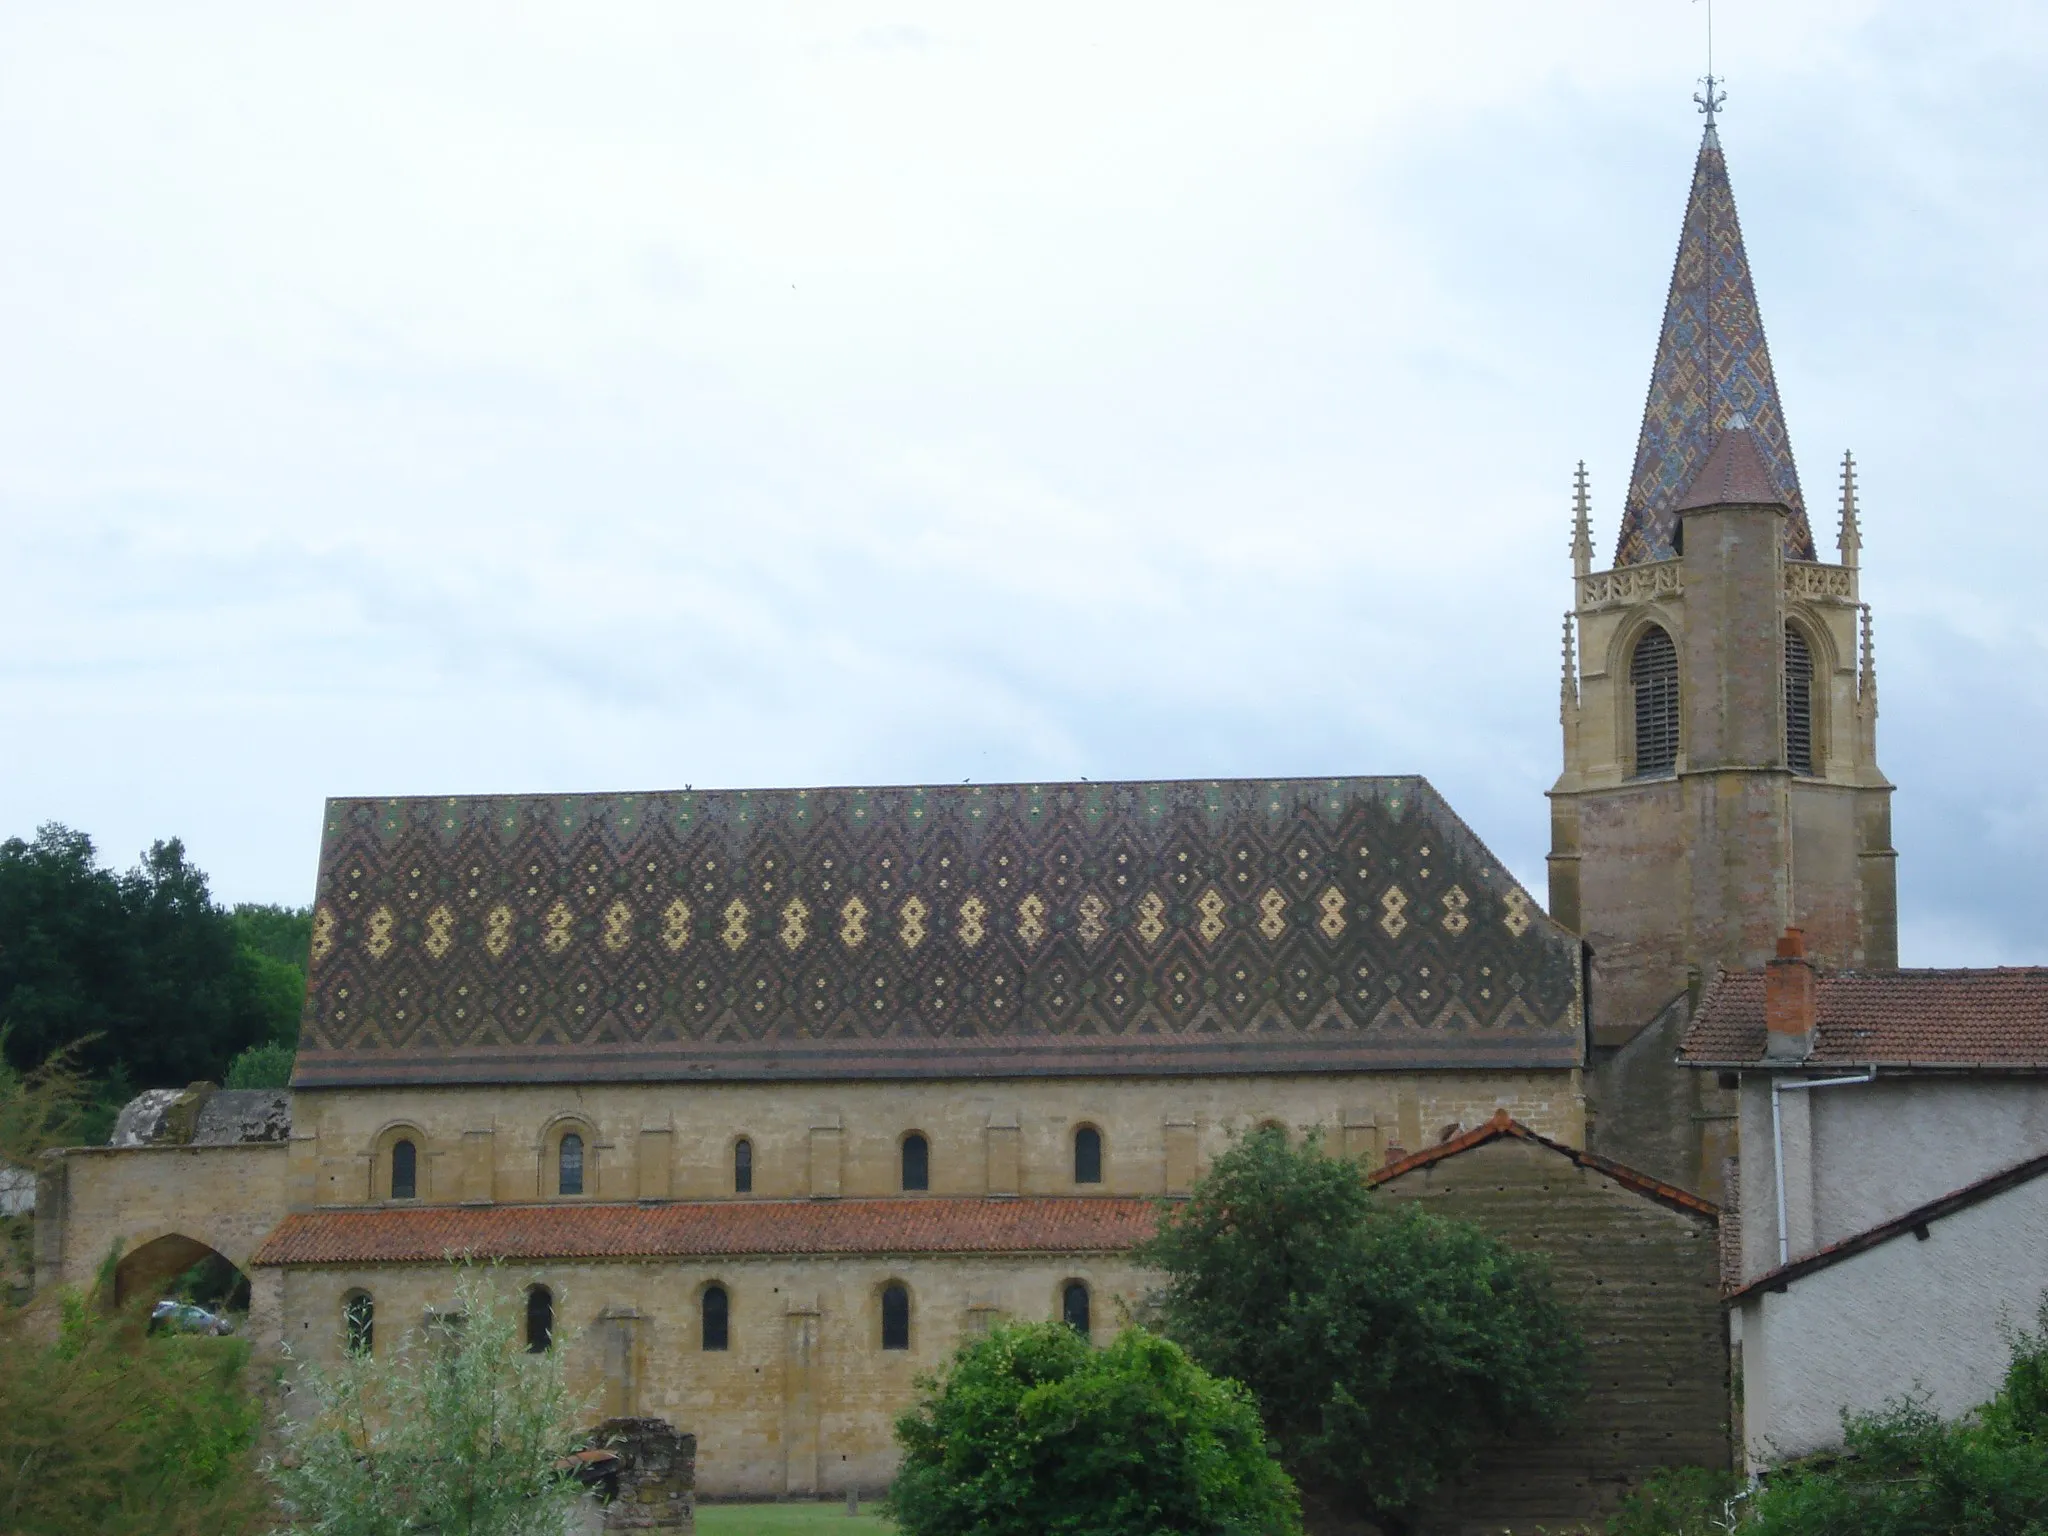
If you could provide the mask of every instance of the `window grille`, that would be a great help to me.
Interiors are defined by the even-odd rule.
[[[417,1186],[417,1151],[414,1143],[408,1139],[402,1139],[393,1144],[390,1156],[390,1199],[415,1199]]]
[[[751,1193],[753,1185],[753,1155],[750,1139],[742,1138],[736,1142],[734,1149],[734,1192],[741,1194]]]
[[[701,1300],[702,1349],[706,1351],[726,1351],[729,1346],[729,1295],[722,1286],[714,1285],[705,1288]]]
[[[1066,1324],[1085,1336],[1092,1334],[1091,1323],[1090,1296],[1087,1285],[1078,1281],[1071,1281],[1064,1288],[1062,1299],[1062,1316]]]
[[[545,1353],[551,1347],[554,1309],[552,1294],[546,1286],[536,1285],[528,1290],[526,1316],[526,1350],[531,1353]]]
[[[892,1282],[883,1289],[881,1300],[882,1347],[885,1350],[908,1350],[910,1346],[909,1332],[910,1328],[909,1298],[907,1290],[902,1284]]]
[[[1100,1131],[1092,1127],[1083,1127],[1076,1131],[1074,1141],[1074,1181],[1078,1184],[1098,1184],[1102,1182],[1102,1143]]]
[[[1811,652],[1805,637],[1795,626],[1788,623],[1785,628],[1784,653],[1786,742],[1788,766],[1797,774],[1811,775],[1815,772],[1813,745],[1813,664]]]
[[[571,1132],[562,1136],[558,1149],[558,1193],[563,1196],[580,1195],[584,1193],[584,1142],[580,1135]]]
[[[902,1142],[901,1165],[901,1188],[906,1191],[924,1191],[929,1189],[929,1148],[927,1139],[920,1133],[911,1133]]]
[[[1630,674],[1634,695],[1635,749],[1635,778],[1669,774],[1675,770],[1679,731],[1678,667],[1675,647],[1668,633],[1659,626],[1650,626],[1637,641],[1632,657]]]

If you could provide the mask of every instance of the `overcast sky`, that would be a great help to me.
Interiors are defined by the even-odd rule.
[[[309,900],[325,796],[849,783],[1425,773],[1536,892],[1542,892],[1572,464],[1589,463],[1603,559],[1610,554],[1697,139],[1706,7],[1686,0],[1285,4],[170,5],[12,2],[0,34],[0,837],[66,821],[124,866],[151,838],[180,834],[226,900]],[[1722,129],[1802,479],[1829,559],[1839,454],[1858,451],[1879,659],[1881,760],[1894,781],[1905,963],[2048,961],[2048,623],[2042,612],[2041,358],[2048,353],[2048,7],[1722,0],[1714,44],[1729,96]]]

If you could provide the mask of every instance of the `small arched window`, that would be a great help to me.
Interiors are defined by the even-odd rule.
[[[345,1350],[352,1355],[370,1354],[373,1347],[374,1321],[374,1303],[369,1294],[362,1291],[353,1291],[345,1298],[343,1312]]]
[[[924,1135],[913,1132],[904,1138],[901,1148],[901,1188],[906,1191],[927,1191],[930,1186],[930,1165],[928,1141]]]
[[[726,1351],[729,1346],[729,1295],[721,1285],[710,1285],[703,1291],[701,1299],[701,1348],[706,1351]]]
[[[741,1138],[735,1143],[733,1157],[733,1183],[735,1193],[744,1194],[753,1192],[753,1150],[749,1139]]]
[[[1102,1182],[1102,1139],[1099,1130],[1089,1125],[1077,1129],[1074,1138],[1074,1182],[1078,1184],[1098,1184]]]
[[[558,1172],[558,1194],[565,1196],[584,1194],[585,1170],[583,1137],[574,1132],[568,1132],[561,1137],[557,1150]]]
[[[907,1288],[899,1282],[892,1282],[883,1288],[880,1299],[882,1343],[883,1350],[908,1350],[910,1346],[910,1301]]]
[[[526,1350],[531,1353],[545,1353],[551,1347],[553,1334],[554,1302],[551,1291],[545,1286],[536,1284],[527,1292],[526,1323]]]
[[[1669,633],[1653,624],[1637,640],[1631,657],[1630,678],[1633,694],[1635,735],[1633,777],[1663,776],[1675,770],[1679,736],[1678,668],[1675,647]]]
[[[1788,622],[1784,634],[1784,666],[1787,764],[1795,774],[1811,775],[1815,772],[1813,744],[1813,663],[1811,650],[1805,637],[1797,627]]]
[[[400,1139],[393,1144],[390,1154],[390,1198],[396,1200],[417,1198],[417,1148],[410,1139]]]
[[[1062,1319],[1070,1327],[1084,1335],[1091,1335],[1091,1318],[1090,1293],[1086,1284],[1079,1281],[1069,1281],[1062,1291]]]

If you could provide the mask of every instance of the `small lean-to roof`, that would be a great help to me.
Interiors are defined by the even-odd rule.
[[[1679,1062],[1690,1066],[1792,1068],[1865,1066],[1996,1071],[2048,1071],[2048,967],[1820,972],[1817,978],[1817,1042],[1811,1055],[1796,1063],[1765,1063],[1764,971],[1721,971],[1710,982],[1680,1045]]]
[[[252,1258],[255,1265],[435,1263],[457,1256],[514,1260],[626,1259],[790,1255],[1121,1252],[1152,1235],[1156,1206],[1152,1200],[1110,1197],[898,1198],[831,1201],[732,1200],[651,1205],[579,1204],[391,1207],[325,1210],[287,1215]]]
[[[1812,561],[1815,552],[1724,155],[1714,126],[1708,126],[1701,141],[1675,260],[1615,556],[1617,566],[1669,559],[1674,556],[1678,506],[1734,415],[1742,415],[1775,494],[1763,499],[1789,508],[1783,547],[1788,559]]]
[[[314,911],[310,979],[293,1087],[532,1082],[765,1080],[1571,1068],[1582,1063],[1578,939],[1550,919],[1424,779],[1411,777],[749,791],[329,802]]]
[[[1848,1238],[1842,1239],[1802,1258],[1766,1272],[1724,1297],[1730,1305],[1761,1292],[1784,1292],[1791,1283],[1909,1233],[1922,1237],[1931,1223],[1985,1201],[2048,1173],[2048,1154],[2043,1154],[1992,1174]]]
[[[1720,1208],[1690,1192],[1593,1153],[1542,1135],[1514,1120],[1503,1107],[1485,1123],[1427,1149],[1406,1156],[1370,1173],[1369,1183],[1375,1187],[1502,1139],[1514,1139],[1549,1150],[1578,1166],[1600,1174],[1662,1204],[1696,1215],[1719,1218]]]

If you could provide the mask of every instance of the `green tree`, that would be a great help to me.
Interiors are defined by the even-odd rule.
[[[12,1536],[253,1536],[270,1528],[270,1499],[252,1456],[259,1410],[244,1383],[249,1347],[241,1339],[147,1335],[142,1307],[110,1313],[88,1298],[71,1293],[0,1315],[0,1530]],[[59,1312],[54,1342],[45,1308]]]
[[[519,1347],[516,1324],[491,1270],[458,1267],[452,1308],[424,1330],[408,1334],[393,1347],[349,1356],[333,1371],[302,1364],[293,1387],[311,1397],[310,1415],[286,1415],[281,1426],[288,1453],[269,1466],[297,1536],[393,1536],[420,1531],[440,1536],[561,1536],[585,1491],[563,1469],[564,1459],[583,1444],[581,1407],[566,1390],[559,1352],[528,1353]]]
[[[234,1089],[284,1088],[293,1068],[308,971],[311,930],[311,909],[246,903],[234,907],[230,919],[239,949],[238,964],[244,973],[244,985],[266,1023],[267,1037],[236,1055],[228,1064],[222,1086]]]
[[[0,841],[0,1024],[7,1026],[6,1060],[21,1070],[66,1047],[76,1047],[78,1069],[123,1091],[130,1085],[179,1086],[196,1079],[219,1080],[233,1056],[250,1045],[271,1041],[297,1019],[297,1001],[284,1005],[285,988],[262,950],[244,949],[231,916],[211,900],[207,879],[175,839],[154,844],[136,867],[121,875],[101,865],[88,835],[51,823],[30,840]]]
[[[1164,1207],[1159,1232],[1138,1254],[1169,1277],[1159,1305],[1167,1330],[1204,1368],[1244,1383],[1256,1395],[1269,1434],[1306,1495],[1399,1529],[1496,1434],[1560,1426],[1583,1393],[1586,1351],[1574,1320],[1556,1297],[1541,1259],[1515,1251],[1474,1226],[1374,1196],[1353,1164],[1325,1156],[1315,1141],[1296,1150],[1278,1130],[1265,1129],[1227,1150],[1180,1208]]]
[[[897,1420],[896,1433],[904,1455],[890,1494],[890,1512],[906,1536],[1285,1536],[1300,1531],[1294,1490],[1265,1445],[1256,1410],[1242,1390],[1199,1369],[1177,1346],[1134,1327],[1102,1351],[1061,1323],[999,1327],[961,1347],[943,1378],[922,1378],[917,1406]]]

